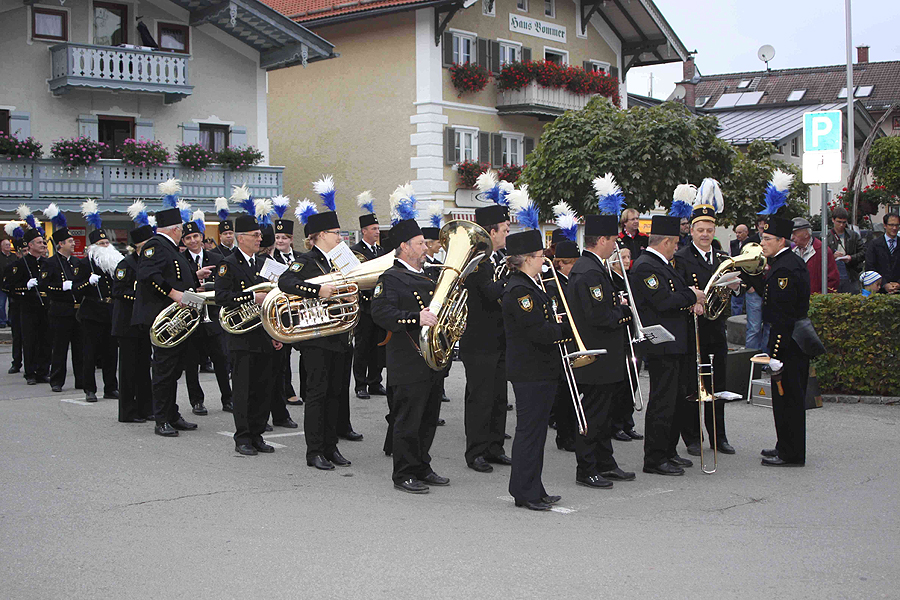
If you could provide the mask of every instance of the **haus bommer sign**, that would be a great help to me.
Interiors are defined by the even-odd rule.
[[[541,21],[533,18],[511,14],[509,15],[510,23],[509,28],[511,32],[514,32],[559,42],[565,44],[567,39],[566,27]]]

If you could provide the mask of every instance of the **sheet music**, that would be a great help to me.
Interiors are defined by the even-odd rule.
[[[360,265],[360,261],[345,242],[342,241],[326,255],[334,266],[343,274],[347,274],[352,269]]]
[[[281,274],[288,269],[288,265],[277,262],[270,257],[267,257],[260,271],[260,275],[264,278],[272,282],[277,282]]]
[[[715,397],[716,399],[720,399],[726,401],[733,401],[742,399],[743,397],[742,395],[729,391],[716,392]]]
[[[203,297],[189,290],[183,292],[183,295],[181,300],[181,304],[192,307],[199,310],[203,307],[205,301]]]

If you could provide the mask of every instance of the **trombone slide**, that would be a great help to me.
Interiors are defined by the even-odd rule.
[[[713,459],[713,464],[710,470],[704,450],[704,404],[708,405],[706,409],[715,411],[714,374],[714,354],[708,354],[709,363],[701,362],[698,316],[693,314],[696,349],[697,373],[697,381],[698,385],[697,394],[700,439],[701,467],[702,472],[706,474],[714,474],[717,469],[717,431],[715,418],[712,419],[713,423],[712,447]],[[708,381],[708,388],[704,381],[705,377]]]

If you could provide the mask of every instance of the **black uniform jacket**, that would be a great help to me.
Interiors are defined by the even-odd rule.
[[[544,292],[532,278],[516,270],[510,275],[502,297],[502,311],[507,350],[506,361],[507,381],[518,382],[555,381],[559,378],[562,364],[558,344],[571,336],[571,328],[557,323],[551,296]]]
[[[574,369],[577,382],[593,385],[620,382],[626,377],[624,353],[627,327],[631,320],[630,311],[619,302],[616,288],[605,266],[598,256],[586,250],[575,264],[570,272],[567,300],[577,328],[586,349],[605,349],[608,353],[596,357],[594,363]]]
[[[329,261],[323,252],[315,247],[307,253],[300,254],[297,259],[279,278],[278,285],[283,292],[307,298],[317,298],[321,286],[313,283],[307,283],[306,280],[330,273],[332,269]],[[306,347],[317,347],[336,352],[348,350],[350,344],[349,332],[337,335],[317,338],[296,344],[301,348]]]
[[[173,302],[167,295],[173,289],[180,291],[197,288],[199,284],[189,261],[178,250],[177,246],[162,235],[158,234],[150,238],[145,244],[141,252],[141,259],[138,264],[137,284],[132,319],[132,323],[150,326],[160,312]]]
[[[429,306],[435,287],[435,282],[426,275],[414,272],[395,259],[394,265],[383,273],[373,291],[372,310],[372,317],[375,324],[391,333],[386,349],[386,362],[389,386],[404,385],[426,381],[436,374],[425,362],[419,348],[420,320],[420,312]]]
[[[81,305],[77,314],[79,321],[87,320],[104,323],[111,323],[112,318],[113,286],[113,279],[89,258],[85,257],[81,262],[79,274],[81,281],[79,286],[81,295]],[[92,273],[101,277],[96,286],[89,284],[89,278]]]
[[[57,252],[42,262],[42,270],[39,279],[40,287],[49,300],[48,309],[48,315],[55,317],[74,317],[84,292],[84,288],[88,285],[83,265],[81,260],[73,256],[68,259]],[[64,281],[71,281],[73,285],[70,291],[63,291],[62,286]]]
[[[230,255],[237,250],[237,244],[233,248],[229,248],[220,243],[217,246],[216,251],[225,258]]]
[[[261,266],[261,262],[257,257],[255,268],[251,268],[241,251],[237,248],[232,254],[220,261],[216,270],[215,285],[215,303],[221,307],[231,309],[243,304],[255,301],[255,294],[243,291],[251,286],[267,281],[257,272]],[[237,351],[261,353],[275,352],[271,339],[262,327],[258,327],[252,331],[238,335],[229,335],[228,346],[231,351]]]
[[[27,252],[23,257],[15,261],[10,267],[10,273],[7,279],[7,286],[11,293],[22,300],[20,304],[23,310],[46,310],[49,303],[46,292],[40,289],[40,284],[43,277],[42,273],[46,259],[36,258]],[[32,278],[38,279],[39,286],[29,290],[26,283]]]
[[[386,252],[380,245],[374,252],[368,248],[366,244],[361,241],[349,248],[355,252],[363,256],[368,260],[373,260],[386,254]],[[360,302],[361,310],[365,313],[371,313],[371,305],[372,293],[367,291],[361,291],[360,296]],[[426,269],[426,273],[428,273],[429,269]]]
[[[215,251],[208,251],[204,249],[202,253],[201,267],[205,267],[210,266],[214,267],[210,275],[203,283],[214,283],[216,278],[219,264],[224,260],[224,256]],[[218,335],[224,333],[219,321],[219,304],[207,306],[210,322],[200,324],[209,335]],[[198,269],[196,264],[189,250],[185,250],[184,255],[192,266],[192,270],[196,273]]]
[[[630,271],[633,294],[642,324],[646,326],[661,324],[675,337],[674,341],[657,344],[643,341],[641,351],[645,355],[686,354],[692,347],[687,336],[692,335],[692,324],[689,329],[690,310],[696,302],[696,297],[682,278],[672,266],[667,264],[654,252],[647,250],[633,263]]]
[[[497,263],[491,258],[482,261],[473,273],[468,276],[463,286],[468,290],[467,304],[468,312],[466,330],[460,341],[460,349],[463,354],[489,354],[502,352],[506,344],[506,337],[504,331],[503,313],[500,302],[507,282],[506,278],[494,282],[493,277]]]
[[[711,247],[713,266],[709,265],[705,258],[692,242],[676,252],[673,262],[676,270],[688,285],[704,289],[712,275],[722,262],[731,257],[723,252]],[[712,321],[702,316],[698,317],[698,328],[701,346],[711,345],[725,347],[727,346],[726,332],[726,320],[730,313],[730,306],[728,306],[718,319]],[[689,338],[693,341],[694,337],[689,334]]]
[[[810,282],[809,273],[804,261],[788,248],[770,260],[765,275],[752,276],[742,273],[742,278],[757,290],[763,290],[763,321],[770,325],[768,349],[769,356],[783,362],[789,353],[795,324],[808,316],[810,293]]]
[[[426,261],[424,267],[425,274],[430,278],[436,282],[443,271],[440,267],[443,263],[439,260],[435,258],[429,257],[426,254]]]
[[[114,278],[112,295],[114,299],[112,313],[112,325],[111,332],[113,336],[126,337],[140,337],[148,335],[131,323],[135,297],[135,293],[139,259],[139,255],[135,252],[126,256],[116,267]]]

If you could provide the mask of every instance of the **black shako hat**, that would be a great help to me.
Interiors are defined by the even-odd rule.
[[[791,220],[771,215],[763,225],[762,233],[767,233],[777,237],[789,239],[794,231],[794,222]]]
[[[614,215],[589,215],[584,215],[584,235],[592,237],[609,236],[618,236],[618,218]]]
[[[109,239],[104,229],[95,229],[90,232],[89,237],[90,244],[94,244],[102,240],[107,240]]]
[[[672,236],[678,237],[681,235],[680,230],[681,218],[675,216],[653,215],[651,222],[651,235]]]
[[[580,258],[580,253],[576,243],[567,239],[556,244],[555,258]]]
[[[235,219],[234,228],[235,233],[246,233],[260,230],[260,226],[256,218],[250,215],[244,214],[245,215],[240,215]]]
[[[543,234],[536,229],[529,230],[509,235],[506,241],[506,248],[509,255],[521,255],[543,250]]]
[[[422,227],[421,230],[422,234],[426,240],[438,240],[440,233],[440,228],[436,227]]]
[[[133,229],[130,233],[130,237],[133,244],[138,244],[147,240],[153,235],[153,230],[152,226],[148,225],[143,226]]]
[[[203,234],[195,221],[189,221],[183,224],[182,233],[182,237],[185,237],[191,234],[197,233],[202,235]]]
[[[423,235],[423,231],[414,219],[407,219],[399,222],[392,226],[390,236],[391,242],[396,249],[402,242],[407,242],[411,239],[419,235]]]
[[[273,227],[270,225],[265,225],[260,227],[260,231],[262,232],[262,238],[260,243],[260,247],[263,248],[275,245],[275,233]]]
[[[294,227],[294,221],[287,219],[278,219],[274,221],[274,229],[276,234],[293,235]]]
[[[24,244],[27,244],[39,237],[42,237],[42,233],[38,230],[34,228],[29,228],[24,234],[23,238]]]
[[[716,222],[716,213],[714,207],[707,205],[701,205],[693,209],[691,220],[692,224],[698,220]]]
[[[176,225],[182,225],[182,218],[180,210],[177,208],[170,208],[156,213],[157,228],[161,228],[170,227]]]
[[[490,228],[493,225],[510,220],[508,207],[496,204],[489,206],[475,209],[475,220],[477,224],[486,229]]]
[[[58,244],[72,237],[72,236],[67,228],[59,228],[53,232],[52,237],[53,242]]]
[[[377,216],[373,213],[368,213],[359,216],[359,223],[360,229],[374,224],[378,224]]]
[[[327,212],[318,213],[310,215],[305,226],[304,231],[305,237],[309,237],[314,234],[332,229],[339,229],[340,227],[337,215],[334,211],[325,211]]]
[[[552,230],[551,239],[551,244],[557,244],[564,241],[568,239],[565,235],[564,230],[560,228]]]
[[[234,231],[234,227],[231,221],[225,220],[224,221],[220,221],[219,226],[219,231],[220,233],[228,231]]]

